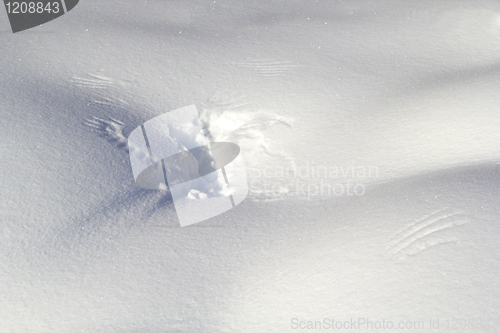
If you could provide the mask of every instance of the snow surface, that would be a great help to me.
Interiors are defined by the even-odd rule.
[[[500,120],[499,105],[500,3],[496,1],[236,1],[82,0],[70,13],[41,26],[12,35],[5,10],[0,10],[0,128],[1,132],[0,271],[0,332],[267,332],[310,331],[293,327],[293,318],[305,322],[333,318],[342,322],[361,317],[373,320],[425,321],[425,332],[449,331],[445,320],[465,319],[474,323],[466,332],[498,332],[500,325],[500,223]],[[245,162],[251,194],[237,207],[205,222],[181,228],[168,192],[139,189],[134,183],[125,140],[134,128],[157,116],[190,104],[196,104],[208,140],[234,142],[240,145]],[[441,320],[439,329],[430,328],[429,320]],[[400,331],[379,329],[357,329],[361,332]]]

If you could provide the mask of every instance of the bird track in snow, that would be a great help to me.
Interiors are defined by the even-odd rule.
[[[125,149],[128,153],[128,139],[124,136],[122,131],[125,124],[118,120],[108,116],[108,119],[101,119],[95,116],[91,116],[93,117],[85,119],[84,125],[88,127],[93,131],[97,132],[101,136],[105,138],[112,143],[116,143],[117,147]]]
[[[291,157],[269,141],[267,130],[279,125],[292,126],[293,120],[267,110],[263,110],[255,107],[246,95],[231,91],[223,91],[217,93],[198,105],[199,114],[207,139],[212,142],[223,141],[234,142],[240,146],[245,157],[248,168],[259,167],[259,161],[263,158],[272,158],[291,163]],[[74,76],[71,81],[78,89],[88,89],[94,99],[92,103],[100,114],[85,119],[84,125],[118,147],[128,152],[128,140],[124,134],[125,123],[118,120],[114,114],[116,107],[120,112],[133,110],[142,105],[139,97],[132,93],[127,80],[113,79],[102,75],[90,74],[85,77]],[[294,68],[281,66],[276,62],[268,62],[275,69]],[[260,198],[262,194],[254,193],[262,200],[275,199],[267,196]],[[103,106],[109,106],[110,110],[100,108]],[[113,117],[107,116],[110,111]],[[253,66],[257,70],[261,68]]]
[[[443,209],[425,216],[413,222],[405,229],[393,237],[389,242],[389,252],[394,256],[399,256],[399,259],[404,259],[410,256],[413,256],[421,252],[429,249],[435,246],[448,243],[454,243],[458,241],[457,236],[448,234],[452,228],[466,224],[469,219],[462,213],[451,213]]]
[[[116,79],[110,78],[102,75],[92,74],[88,74],[87,77],[83,77],[73,76],[70,81],[72,84],[80,89],[89,89],[96,98],[93,102],[93,104],[122,108],[126,108],[130,107],[132,101],[138,100],[139,96],[131,92],[130,86],[132,81],[128,80]],[[132,95],[132,99],[124,96]],[[122,94],[124,90],[126,90],[126,94]],[[123,97],[118,97],[120,95]]]
[[[232,64],[238,67],[251,70],[256,72],[263,76],[268,77],[272,77],[281,76],[302,66],[296,64],[291,61],[281,61],[273,59],[256,59],[248,58],[241,61],[235,62]]]
[[[262,110],[252,105],[247,96],[238,93],[223,91],[213,96],[208,100],[201,104],[200,113],[200,117],[208,139],[211,141],[226,141],[233,142],[239,145],[244,156],[247,170],[261,168],[263,161],[267,161],[271,158],[287,163],[291,164],[293,161],[292,157],[275,145],[269,140],[267,131],[277,126],[282,125],[292,128],[293,120],[268,110]],[[263,196],[261,192],[257,192],[250,190],[250,196],[252,201],[259,201],[280,200],[285,193],[273,194],[269,193]]]

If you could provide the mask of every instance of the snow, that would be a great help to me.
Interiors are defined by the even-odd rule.
[[[367,318],[376,321],[424,321],[424,331],[450,331],[453,320],[464,319],[471,323],[468,332],[496,332],[500,323],[499,199],[500,127],[499,105],[500,4],[495,1],[328,1],[179,1],[83,0],[68,14],[36,28],[12,34],[5,11],[0,10],[0,164],[1,176],[0,221],[0,332],[274,332],[303,331],[292,323]],[[181,228],[169,192],[142,189],[135,185],[126,141],[132,131],[152,118],[195,103],[207,141],[238,143],[247,171],[250,196],[233,209],[206,221]],[[357,331],[399,331],[394,329],[363,329]],[[202,197],[204,193],[193,191],[190,197]],[[439,319],[439,329],[429,324]]]

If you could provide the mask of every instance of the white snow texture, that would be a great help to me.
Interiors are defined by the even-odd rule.
[[[500,87],[500,2],[491,0],[397,1],[393,0],[327,1],[236,1],[84,0],[67,14],[40,26],[13,34],[5,11],[0,8],[0,189],[0,332],[268,332],[333,331],[328,325],[337,325],[336,331],[379,332],[456,332],[498,332],[500,328]],[[207,142],[232,142],[240,146],[246,168],[249,196],[236,207],[210,219],[181,228],[171,193],[136,187],[128,153],[137,154],[126,142],[133,129],[162,114],[195,103]],[[347,329],[345,323],[363,318],[374,325]],[[186,197],[202,200],[209,195],[195,190]]]

